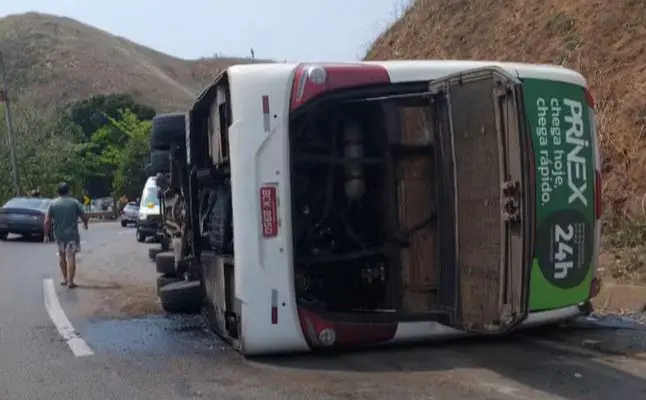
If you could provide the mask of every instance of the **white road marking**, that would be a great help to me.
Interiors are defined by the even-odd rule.
[[[135,233],[134,232],[133,230],[122,230],[118,232],[117,231],[117,235],[121,236],[123,235]]]
[[[75,356],[79,357],[93,355],[93,351],[79,335],[72,325],[62,308],[56,293],[53,279],[48,278],[43,281],[44,299],[44,304],[50,318],[56,327],[59,333],[66,342]]]

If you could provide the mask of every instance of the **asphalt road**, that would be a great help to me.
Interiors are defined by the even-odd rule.
[[[503,340],[472,340],[405,348],[375,350],[331,356],[297,356],[278,358],[246,360],[230,349],[204,328],[199,318],[169,318],[162,315],[156,302],[154,265],[147,259],[147,244],[136,243],[133,228],[124,229],[114,223],[96,223],[84,234],[77,289],[71,291],[59,286],[54,246],[13,239],[0,243],[0,266],[3,278],[0,282],[0,400],[43,399],[51,400],[126,399],[188,399],[192,398],[233,399],[526,399],[637,400],[646,398],[646,362],[620,356],[611,356],[580,350],[573,346],[537,340],[534,336],[519,335]],[[71,341],[63,340],[45,306],[44,279],[55,278],[55,299],[76,331]],[[77,357],[72,351],[72,343],[86,343],[91,353]]]

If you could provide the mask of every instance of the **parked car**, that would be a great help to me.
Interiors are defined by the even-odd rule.
[[[24,236],[35,236],[42,242],[44,238],[44,221],[51,199],[41,198],[15,197],[6,202],[0,209],[0,240],[6,240],[10,233],[17,234]]]
[[[130,202],[124,206],[124,207],[121,211],[120,217],[121,227],[125,227],[129,224],[137,224],[138,215],[139,211],[139,204],[135,202]]]

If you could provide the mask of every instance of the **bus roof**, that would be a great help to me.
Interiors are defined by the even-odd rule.
[[[341,63],[337,62],[305,63],[266,63],[233,65],[222,71],[214,79],[199,95],[188,113],[210,106],[210,102],[215,94],[218,83],[223,79],[227,79],[231,81],[243,82],[250,87],[256,86],[254,82],[260,82],[267,79],[279,79],[291,85],[291,78],[300,65],[317,64],[325,66],[338,65],[351,65],[364,64],[381,66],[388,72],[390,83],[417,82],[430,81],[462,71],[486,67],[496,66],[521,79],[527,78],[549,80],[575,84],[583,87],[587,86],[585,78],[576,71],[555,65],[489,61],[447,60],[397,60],[393,61],[358,61]]]
[[[586,87],[586,80],[581,74],[573,70],[556,65],[490,61],[446,60],[396,60],[394,61],[362,61],[343,63],[334,62],[330,63],[321,62],[320,65],[365,64],[380,65],[386,69],[392,83],[432,80],[464,70],[493,66],[497,66],[520,78],[527,78],[542,79],[566,82]],[[225,71],[230,75],[244,75],[248,80],[252,75],[273,73],[280,74],[290,74],[302,63],[263,63],[261,64],[248,64],[231,66]]]

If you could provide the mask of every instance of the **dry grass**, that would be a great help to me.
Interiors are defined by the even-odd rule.
[[[646,29],[646,0],[416,0],[398,21],[377,39],[367,54],[366,59],[477,59],[559,64],[578,70],[587,78],[597,104],[599,132],[603,161],[603,195],[606,220],[612,230],[646,219]]]
[[[130,93],[139,101],[153,106],[160,111],[173,111],[186,108],[202,88],[222,69],[232,64],[249,63],[250,59],[230,58],[220,58],[193,60],[179,59],[140,45],[68,18],[35,13],[8,16],[0,20],[0,50],[4,51],[10,81],[14,89],[18,88],[26,98],[36,99],[37,106],[47,106],[86,98],[94,94],[119,93]]]

